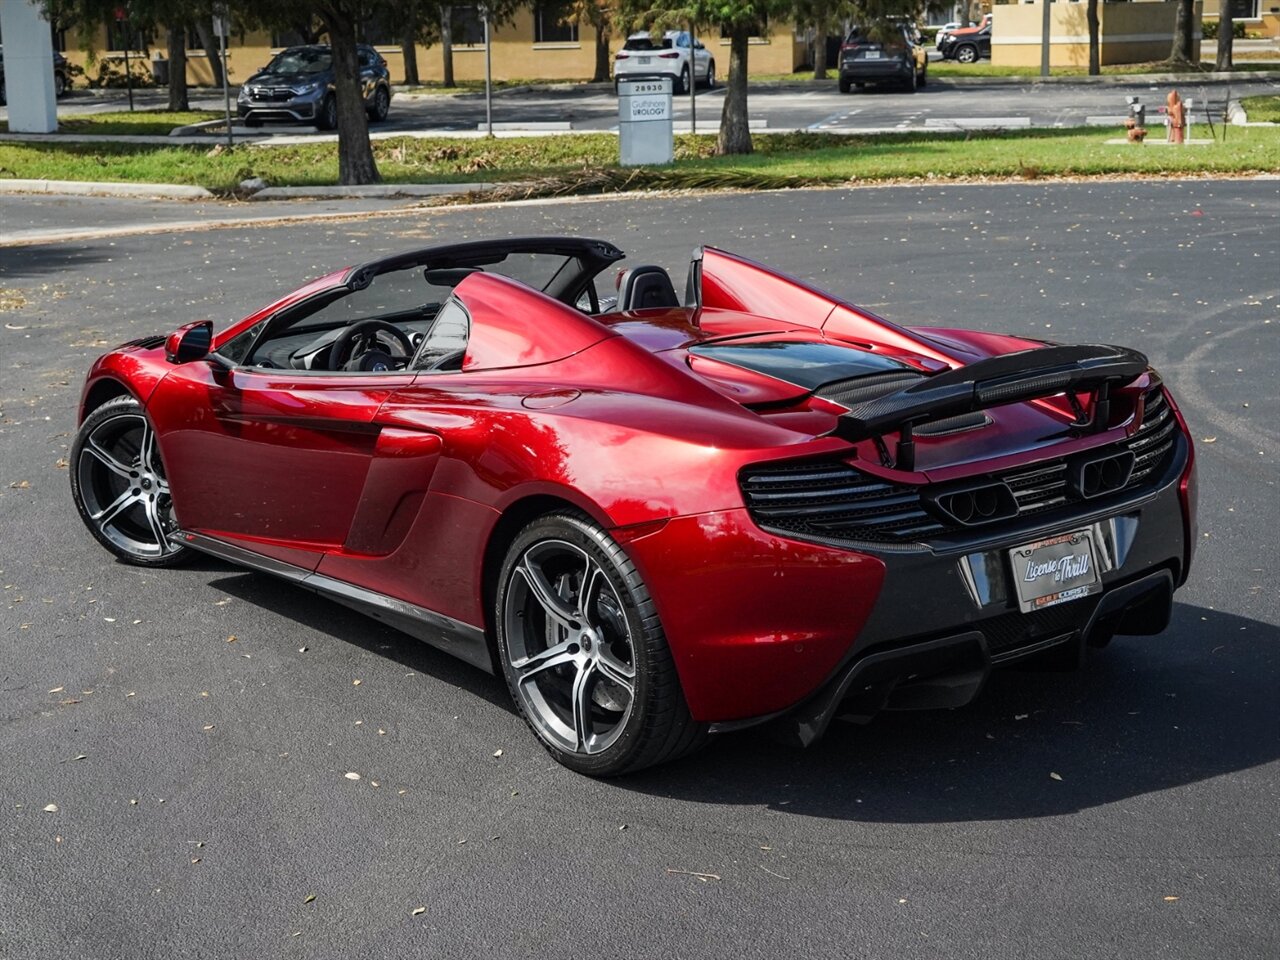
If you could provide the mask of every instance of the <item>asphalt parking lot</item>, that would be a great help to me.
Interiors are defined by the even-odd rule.
[[[1274,582],[1280,450],[1280,180],[1260,179],[923,187],[602,200],[436,210],[392,209],[362,219],[205,229],[180,222],[234,215],[236,207],[123,203],[95,208],[93,222],[146,222],[149,234],[0,248],[0,907],[0,956],[17,958],[520,957],[1269,958],[1280,943],[1280,598]],[[1077,674],[999,674],[975,704],[958,712],[884,715],[867,727],[840,726],[810,751],[794,752],[748,732],[722,736],[694,758],[617,782],[588,781],[554,765],[513,712],[500,682],[311,594],[207,558],[170,572],[115,565],[78,524],[65,469],[80,381],[92,357],[118,342],[207,316],[220,325],[331,268],[411,246],[488,236],[560,232],[603,236],[681,279],[692,247],[713,242],[811,280],[895,320],[1132,345],[1148,353],[1175,388],[1198,442],[1201,494],[1199,558],[1164,636],[1118,639]],[[76,209],[60,200],[0,201],[0,223],[74,222]]]
[[[1153,112],[1173,85],[1143,79],[1091,82],[1017,83],[1004,78],[958,82],[932,77],[926,87],[914,94],[887,87],[840,94],[833,80],[825,84],[795,83],[752,86],[749,99],[750,118],[758,130],[808,129],[831,132],[866,130],[925,130],[960,126],[1007,127],[1073,127],[1125,115],[1127,96],[1139,96]],[[494,99],[494,122],[503,128],[538,130],[617,131],[619,106],[613,92],[596,85],[563,88],[502,91]],[[468,93],[459,95],[396,96],[388,122],[373,127],[374,134],[476,131],[486,118],[483,94]],[[1184,96],[1211,103],[1216,117],[1222,115],[1227,99],[1280,91],[1280,82],[1263,78],[1224,80],[1211,77],[1178,86]],[[62,116],[127,109],[122,93],[114,91],[101,97],[80,93],[59,103]],[[698,92],[698,130],[708,133],[716,131],[723,104],[724,88]],[[312,126],[274,125],[242,133],[275,139],[319,136]],[[220,91],[193,90],[193,109],[223,110]],[[691,118],[687,96],[674,97],[674,121],[678,129],[687,129]],[[148,91],[138,94],[138,108],[160,109],[167,103],[161,91]]]

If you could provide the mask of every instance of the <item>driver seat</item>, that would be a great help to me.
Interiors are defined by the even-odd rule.
[[[619,281],[618,311],[627,311],[644,309],[677,307],[681,305],[669,275],[662,267],[654,265],[641,265],[622,272]]]

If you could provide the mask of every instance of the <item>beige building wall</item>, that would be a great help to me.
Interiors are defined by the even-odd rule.
[[[1103,65],[1145,62],[1167,59],[1170,53],[1177,2],[1105,2],[1099,4],[1100,61]],[[999,66],[1038,66],[1041,61],[1041,39],[1043,8],[1039,3],[1000,6],[996,10],[992,41],[992,64]],[[1052,3],[1050,67],[1088,67],[1089,37],[1086,2]],[[1196,25],[1195,50],[1199,56],[1201,3],[1196,2],[1194,21]]]
[[[519,10],[511,23],[495,29],[491,41],[492,74],[495,80],[590,80],[594,72],[596,32],[590,25],[580,25],[578,42],[534,43],[533,11]],[[806,52],[789,22],[773,24],[768,37],[752,38],[748,58],[751,75],[790,73],[805,59]],[[267,64],[278,48],[272,48],[270,33],[252,30],[230,39],[227,52],[230,83],[238,84]],[[104,28],[87,45],[78,38],[69,38],[66,58],[84,69],[88,77],[96,79],[102,63],[109,63],[116,73],[122,73],[123,51],[103,50],[107,38]],[[453,44],[454,75],[457,80],[483,80],[485,67],[484,45]],[[440,81],[443,75],[442,51],[439,45],[415,48],[420,80],[424,82]],[[194,85],[212,85],[213,76],[208,59],[202,50],[189,50],[187,80]],[[715,58],[717,77],[723,82],[729,63],[729,40],[720,38],[718,30],[700,37]],[[394,84],[404,82],[404,60],[400,46],[376,46],[386,61]],[[610,38],[610,59],[621,48],[624,37]],[[146,53],[131,51],[129,55],[149,64]],[[92,62],[83,49],[86,45],[95,51]],[[157,50],[163,50],[163,39],[157,38]]]

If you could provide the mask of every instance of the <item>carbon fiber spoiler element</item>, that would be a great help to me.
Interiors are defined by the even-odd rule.
[[[986,359],[930,377],[905,388],[855,406],[839,418],[833,434],[853,442],[899,430],[898,467],[913,470],[914,460],[913,428],[922,423],[999,406],[1062,394],[1093,391],[1092,416],[1086,421],[1081,410],[1081,426],[1102,429],[1109,418],[1109,389],[1130,383],[1148,369],[1148,358],[1138,351],[1110,345],[1075,345],[1035,348]]]

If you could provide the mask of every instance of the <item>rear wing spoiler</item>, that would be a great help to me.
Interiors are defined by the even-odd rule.
[[[999,406],[1067,393],[1077,413],[1078,426],[1101,431],[1110,419],[1109,390],[1129,384],[1150,368],[1147,357],[1138,351],[1109,345],[1078,345],[1035,348],[986,359],[930,377],[886,395],[857,404],[839,418],[833,434],[852,442],[899,431],[897,466],[901,469],[914,469],[913,428],[919,424]],[[1091,416],[1078,406],[1074,395],[1087,390],[1093,393]]]

